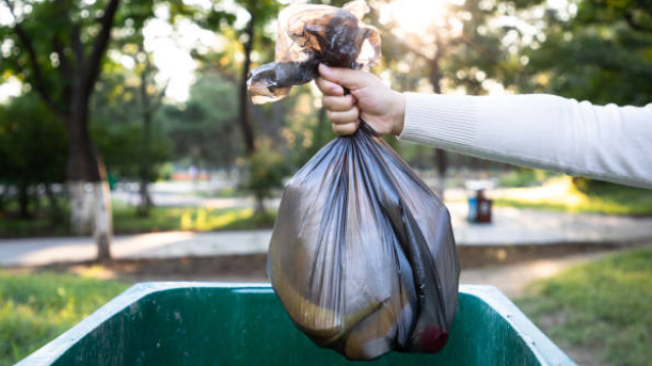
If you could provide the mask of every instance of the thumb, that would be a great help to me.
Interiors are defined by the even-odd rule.
[[[362,71],[342,68],[335,68],[329,67],[323,64],[319,64],[319,72],[322,78],[326,80],[340,85],[349,89],[358,89],[367,85],[369,80],[368,77],[369,75]]]

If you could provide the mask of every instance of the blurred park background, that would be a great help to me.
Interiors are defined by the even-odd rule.
[[[0,13],[0,365],[10,365],[57,336],[136,281],[149,280],[265,281],[265,254],[284,182],[334,136],[313,84],[294,88],[289,98],[271,105],[252,106],[246,91],[246,76],[251,68],[273,60],[277,13],[290,1],[260,0],[1,0]],[[545,332],[581,365],[645,365],[652,357],[652,196],[650,191],[501,164],[389,139],[390,143],[435,192],[442,194],[451,212],[463,268],[462,283],[495,284],[514,300]],[[382,32],[383,60],[373,72],[396,90],[473,95],[549,93],[600,104],[643,105],[652,102],[652,2],[644,0],[369,0],[371,11],[366,20]],[[478,224],[468,221],[468,202],[481,187],[493,201],[492,223]],[[344,1],[322,1],[339,7]]]

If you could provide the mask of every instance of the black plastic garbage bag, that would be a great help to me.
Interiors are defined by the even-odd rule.
[[[320,150],[286,185],[269,249],[268,274],[276,292],[294,323],[318,345],[336,350],[350,359],[369,360],[393,350],[408,352],[438,352],[446,344],[457,304],[459,265],[448,211],[440,199],[421,181],[401,158],[368,126],[363,123],[353,136],[339,137]],[[359,67],[360,44],[369,38],[361,37],[360,29],[369,29],[352,20],[352,12],[330,7],[316,6],[321,15],[304,22],[314,27],[313,19],[323,19],[327,24],[316,33],[304,32],[301,37],[324,37],[317,52],[314,47],[303,49],[309,55],[298,62],[292,58],[266,67],[277,70],[271,78],[258,78],[269,85],[267,98],[282,96],[295,81],[306,82],[315,77],[314,65],[324,61],[323,54],[335,55],[329,63],[333,66]],[[279,78],[279,66],[288,61],[293,67]],[[337,56],[339,48],[331,49],[323,45],[339,45],[345,54]],[[313,45],[311,40],[296,38],[294,42]],[[366,5],[362,0],[348,4],[354,8]],[[310,6],[302,6],[303,15],[310,14]],[[345,43],[338,37],[342,34],[347,34]],[[305,19],[300,17],[294,19],[295,24]],[[345,60],[343,64],[332,61]]]

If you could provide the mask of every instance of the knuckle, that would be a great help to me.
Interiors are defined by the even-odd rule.
[[[319,78],[318,80],[317,78],[316,84],[318,88],[322,93],[327,94],[329,90],[328,83],[327,81],[321,78]]]
[[[347,102],[346,98],[340,97],[331,97],[329,101],[329,105],[331,110],[343,112],[349,111],[350,107]]]
[[[347,98],[347,105],[350,109],[351,108],[355,107],[355,97],[354,99],[353,95],[348,95]]]
[[[329,110],[327,113],[328,116],[331,121],[335,124],[342,124],[347,119],[343,116],[342,116],[341,112],[337,112]]]
[[[351,113],[357,118],[360,113],[360,112],[359,108],[355,105],[353,105],[350,110],[351,110]]]
[[[358,117],[359,116],[359,112],[358,108],[354,106],[347,112],[348,117],[351,121],[355,121]]]
[[[332,103],[331,98],[327,97],[328,96],[323,96],[322,99],[322,106],[328,110],[332,108]]]

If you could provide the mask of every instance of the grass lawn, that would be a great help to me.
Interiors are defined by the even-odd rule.
[[[128,285],[119,282],[98,280],[70,275],[48,273],[34,274],[8,274],[0,271],[0,366],[12,365],[65,331],[87,316],[128,287]]]
[[[517,188],[497,193],[494,197],[494,204],[498,206],[505,206],[521,208],[530,208],[577,213],[594,213],[624,215],[652,215],[652,190],[648,190],[614,185],[597,186],[587,191],[578,190],[572,183],[570,177],[558,177],[547,181],[543,186],[527,188]]]
[[[276,216],[276,212],[270,212],[266,215],[255,215],[252,208],[244,208],[212,209],[200,207],[154,207],[150,212],[149,217],[136,217],[135,209],[124,206],[116,205],[113,211],[114,227],[115,233],[135,233],[165,231],[177,230],[194,231],[232,230],[243,229],[272,228]]]
[[[121,202],[115,202],[113,206],[113,217],[114,233],[119,234],[141,233],[178,230],[189,231],[209,231],[269,228],[273,226],[276,216],[276,212],[271,210],[265,215],[255,215],[252,208],[237,208],[215,209],[200,207],[156,207],[152,208],[148,217],[137,217],[135,207],[130,207]],[[53,226],[47,218],[38,217],[30,220],[15,218],[0,218],[0,238],[17,237],[59,236],[71,235],[65,224]]]
[[[551,279],[536,282],[530,285],[531,295],[517,301],[517,305],[558,344],[568,344],[588,350],[606,364],[621,365],[649,365],[652,358],[652,249],[640,249],[608,257],[602,260],[572,268]]]

